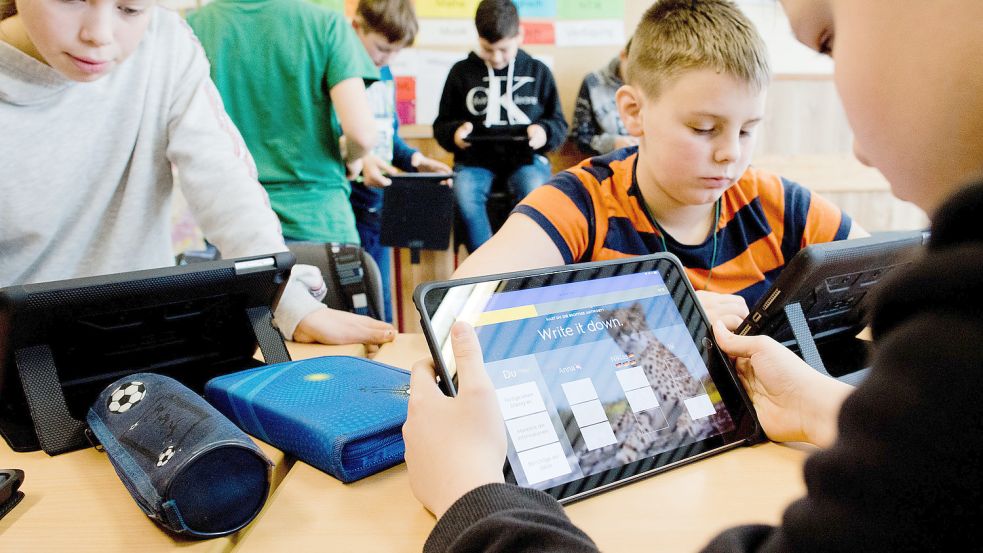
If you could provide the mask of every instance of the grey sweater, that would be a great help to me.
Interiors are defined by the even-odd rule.
[[[227,115],[209,76],[209,66],[192,32],[175,13],[158,7],[138,49],[113,72],[91,83],[69,81],[53,69],[0,41],[0,286],[113,273],[173,265],[170,237],[171,197],[175,187],[171,166],[179,173],[183,194],[204,234],[227,258],[286,251],[278,221],[256,176],[256,169],[241,137]],[[279,328],[289,338],[301,318],[324,306],[312,298],[303,284],[292,278],[275,314]]]
[[[576,102],[573,122],[570,128],[570,139],[574,141],[583,153],[590,155],[602,155],[615,150],[615,140],[620,136],[624,136],[628,134],[621,119],[615,100],[615,93],[624,84],[619,72],[620,59],[617,55],[606,66],[585,76],[581,85]]]

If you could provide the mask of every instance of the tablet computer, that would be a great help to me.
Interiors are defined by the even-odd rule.
[[[139,372],[152,372],[170,376],[201,393],[208,378],[262,364],[254,358],[258,345],[267,363],[290,360],[281,336],[272,323],[272,312],[288,279],[295,258],[288,251],[264,256],[194,263],[187,265],[0,288],[0,413],[0,432],[14,451],[28,451],[43,447],[48,453],[66,451],[86,444],[68,429],[83,419],[90,405],[104,387],[120,377]],[[52,433],[47,446],[44,433]]]
[[[500,134],[471,134],[464,138],[464,141],[474,144],[516,144],[520,145],[525,144],[528,146],[529,137],[524,135]]]
[[[463,140],[471,144],[471,149],[479,149],[488,159],[496,159],[496,169],[508,170],[532,163],[534,152],[529,143],[529,138],[526,131],[526,126],[512,126],[508,127],[477,128]]]
[[[419,285],[414,296],[443,390],[452,396],[456,390],[456,373],[448,332],[455,320],[466,320],[474,326],[480,342],[486,370],[495,387],[508,435],[506,481],[545,491],[564,503],[761,438],[752,406],[727,359],[715,346],[705,317],[681,265],[671,253]]]
[[[395,174],[387,174],[386,177],[390,179],[393,183],[400,182],[410,182],[414,183],[425,182],[430,182],[441,183],[454,177],[454,173],[420,172],[403,172]]]
[[[443,182],[453,177],[453,173],[403,173],[390,176],[391,184],[383,191],[383,203],[380,218],[380,243],[387,246],[413,249],[445,250],[449,247],[454,213],[454,199],[452,189]]]
[[[805,357],[813,355],[805,334],[810,335],[819,358],[805,359],[814,367],[835,377],[844,377],[864,368],[867,350],[867,341],[854,339],[867,325],[867,310],[872,288],[888,273],[910,262],[927,239],[928,231],[881,232],[870,237],[811,245],[798,252],[736,330],[741,335],[766,334]]]

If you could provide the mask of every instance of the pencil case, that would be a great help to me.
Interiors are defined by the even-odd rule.
[[[139,373],[122,378],[105,388],[88,412],[87,421],[92,433],[106,453],[123,483],[145,514],[172,532],[194,538],[209,538],[233,533],[246,525],[259,513],[269,493],[272,464],[250,437],[193,391],[169,377],[147,373]]]
[[[360,479],[402,462],[404,451],[401,429],[406,418],[410,374],[397,368],[366,359],[344,356],[331,356],[266,366],[212,379],[205,385],[205,398],[247,432],[289,454],[347,483]]]

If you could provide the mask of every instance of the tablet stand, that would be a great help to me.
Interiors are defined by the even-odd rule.
[[[58,377],[53,355],[49,345],[44,344],[22,348],[15,352],[15,362],[37,437],[42,449],[51,456],[83,447],[87,444],[85,433],[86,424],[76,419],[69,413]]]
[[[801,356],[806,363],[821,373],[852,385],[856,385],[865,378],[868,371],[865,365],[867,349],[870,345],[867,341],[850,336],[833,340],[817,345],[800,304],[796,302],[785,306],[784,311]],[[833,374],[826,368],[827,362],[836,369]]]
[[[246,310],[260,350],[266,364],[282,363],[292,360],[287,350],[281,334],[273,324],[273,316],[271,308],[266,306],[257,306]]]
[[[825,367],[809,327],[800,303],[795,303],[787,304],[784,309],[790,328],[801,353],[802,358],[809,365],[824,375],[831,376]]]
[[[56,365],[50,344],[40,344],[19,349],[14,354],[16,367],[37,438],[42,449],[51,456],[89,446],[89,442],[85,435],[86,423],[74,418],[69,411],[59,379]],[[272,311],[267,305],[245,309],[266,364],[290,361],[290,357],[279,331],[272,324]]]

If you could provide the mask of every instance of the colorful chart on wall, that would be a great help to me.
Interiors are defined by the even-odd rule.
[[[582,67],[584,50],[611,52],[612,57],[624,45],[637,19],[650,0],[514,0],[519,12],[524,35],[524,47],[552,67],[556,64],[554,75],[561,90],[574,89],[585,73],[594,68]],[[479,0],[413,0],[420,27],[414,45],[402,51],[392,63],[393,73],[397,79],[397,107],[403,124],[430,124],[435,117],[444,82],[450,67],[476,47],[478,39],[474,23],[474,16]],[[832,60],[814,53],[795,41],[780,5],[772,0],[737,0],[738,4],[756,25],[769,47],[773,74],[812,74],[827,75],[832,72]],[[358,0],[307,0],[313,3],[341,12],[351,19]],[[160,5],[184,12],[204,4],[209,0],[159,0]]]
[[[525,45],[583,46],[604,45],[621,45],[626,41],[624,29],[625,0],[515,0],[522,23]],[[478,0],[415,0],[415,6],[420,22],[420,30],[416,42],[417,46],[457,45],[472,46],[478,38],[474,28],[474,16]],[[318,0],[337,2],[341,0]]]

